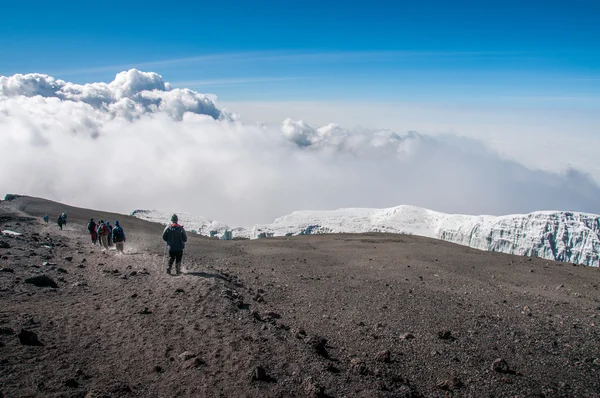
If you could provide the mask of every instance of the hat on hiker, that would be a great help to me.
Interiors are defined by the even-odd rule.
[[[171,218],[171,221],[175,223],[179,222],[178,221],[178,216],[175,214],[173,214]]]
[[[115,220],[115,224],[114,222],[115,226],[119,226],[119,224],[118,220]]]

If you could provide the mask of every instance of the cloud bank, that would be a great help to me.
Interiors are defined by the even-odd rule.
[[[450,213],[483,214],[506,214],[545,210],[567,210],[600,213],[600,188],[588,175],[573,169],[558,173],[529,169],[518,163],[504,159],[477,141],[452,136],[430,137],[414,132],[400,133],[387,130],[347,129],[335,124],[316,128],[302,121],[285,120],[281,126],[247,124],[217,107],[212,97],[185,89],[173,89],[157,74],[132,70],[118,74],[113,82],[79,85],[36,74],[0,77],[1,191],[41,196],[76,205],[126,212],[139,208],[190,212],[236,225],[270,222],[276,217],[301,209],[333,209],[343,207],[387,207],[410,204]]]

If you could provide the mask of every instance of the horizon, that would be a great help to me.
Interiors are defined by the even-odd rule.
[[[133,2],[96,8],[64,2],[40,13],[28,12],[44,5],[40,1],[4,6],[9,16],[0,28],[0,44],[4,55],[0,67],[0,129],[3,139],[2,157],[15,171],[0,174],[1,189],[88,207],[105,205],[106,210],[131,212],[137,208],[182,211],[237,225],[264,223],[294,211],[356,207],[381,208],[407,204],[447,213],[500,215],[557,210],[600,214],[600,138],[600,4],[588,1],[563,2],[447,2],[430,0],[424,3],[354,2],[258,2],[251,6],[237,1],[185,6]],[[37,72],[65,82],[25,76]],[[99,153],[105,155],[106,165],[95,165]]]

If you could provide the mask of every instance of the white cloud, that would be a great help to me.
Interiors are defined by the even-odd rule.
[[[161,76],[152,72],[142,72],[135,69],[117,74],[114,80],[109,83],[95,83],[80,85],[56,79],[50,76],[39,74],[16,75],[9,77],[0,77],[0,96],[7,98],[40,96],[46,98],[57,98],[64,101],[78,102],[87,104],[111,117],[121,117],[131,120],[148,113],[163,112],[177,120],[181,120],[185,112],[189,112],[208,115],[216,119],[230,117],[227,113],[222,112],[216,108],[210,96],[198,93],[188,89],[172,89],[168,83],[164,82]]]
[[[237,225],[267,222],[278,216],[300,209],[330,209],[342,207],[387,207],[402,204],[411,204],[448,212],[502,214],[540,210],[576,210],[600,213],[600,188],[588,175],[571,169],[558,173],[529,169],[516,162],[503,159],[477,141],[448,135],[433,137],[412,132],[399,133],[388,130],[346,129],[334,123],[317,128],[301,121],[285,120],[281,127],[238,122],[216,107],[210,97],[193,91],[172,89],[157,74],[129,71],[118,75],[114,82],[77,85],[42,75],[18,75],[0,78],[0,135],[3,170],[0,174],[0,187],[8,193],[20,193],[46,197],[76,205],[127,212],[137,208],[153,208],[166,211],[187,211]]]

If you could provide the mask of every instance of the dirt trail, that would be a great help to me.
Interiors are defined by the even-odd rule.
[[[22,198],[0,203],[0,229],[17,231],[23,235],[0,237],[10,248],[0,248],[0,397],[109,397],[118,396],[169,397],[174,396],[243,397],[404,397],[487,396],[600,397],[600,276],[598,270],[536,259],[482,252],[430,239],[393,235],[335,235],[224,242],[191,235],[184,261],[187,274],[175,277],[165,274],[164,244],[159,237],[163,227],[126,216],[75,208],[35,198]],[[121,221],[128,237],[125,255],[104,251],[90,243],[85,226],[90,217]],[[44,274],[56,282],[57,288],[35,286],[26,279]],[[51,220],[66,208],[69,223],[62,232]],[[23,345],[27,332],[34,332],[42,345]],[[40,220],[46,212],[52,217],[48,226]]]

